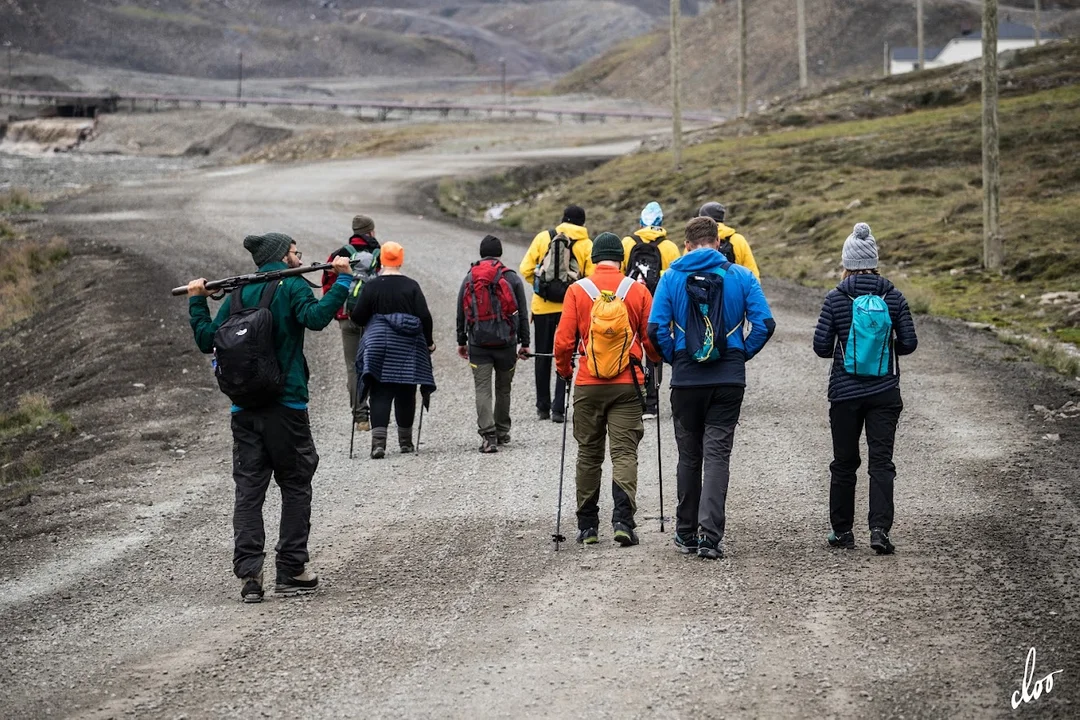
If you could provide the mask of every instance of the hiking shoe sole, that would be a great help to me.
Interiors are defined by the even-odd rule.
[[[386,452],[384,448],[378,448],[372,450],[370,455],[371,459],[383,459],[385,456],[385,452]]]
[[[704,548],[698,547],[698,556],[704,559],[721,559],[725,556],[722,550],[710,548]]]
[[[275,594],[284,597],[290,597],[300,595],[314,594],[318,590],[318,586],[307,588],[309,587],[289,586],[275,586]]]
[[[876,543],[872,542],[870,546],[878,555],[890,555],[895,553],[895,547],[890,544],[882,543]]]
[[[371,430],[371,426],[369,421],[356,421],[355,426],[356,430],[360,432],[367,432]]]
[[[624,547],[634,546],[638,544],[638,539],[630,533],[621,530],[614,533],[614,541],[618,544]]]

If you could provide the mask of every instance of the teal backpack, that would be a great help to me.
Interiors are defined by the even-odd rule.
[[[860,377],[883,377],[889,373],[889,367],[892,331],[892,322],[887,304],[883,297],[871,294],[852,298],[852,319],[846,346],[841,347],[845,372]]]

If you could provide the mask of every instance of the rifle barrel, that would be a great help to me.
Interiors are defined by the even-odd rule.
[[[231,277],[207,282],[205,287],[209,290],[218,290],[224,287],[235,288],[272,279],[277,279],[319,271],[332,270],[332,264],[326,263],[316,263],[306,266],[269,271],[264,273],[254,273]],[[187,285],[171,289],[172,296],[181,296],[187,294]]]

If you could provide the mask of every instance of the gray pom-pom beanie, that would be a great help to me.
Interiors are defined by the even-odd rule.
[[[865,223],[857,223],[854,227],[853,233],[847,238],[843,246],[842,259],[844,268],[848,270],[866,270],[878,268],[878,247],[875,239],[872,235],[870,226]]]

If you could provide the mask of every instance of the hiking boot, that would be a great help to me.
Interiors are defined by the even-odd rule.
[[[851,549],[855,549],[855,540],[853,532],[849,531],[838,534],[834,531],[828,535],[827,541],[829,545],[834,548]]]
[[[370,414],[366,411],[356,411],[354,414],[355,429],[360,432],[365,432],[370,431],[371,427],[370,422]]]
[[[629,525],[622,523],[613,523],[614,537],[614,541],[623,547],[627,547],[639,544],[639,538],[634,531]]]
[[[648,405],[645,409],[642,416],[642,420],[649,420],[656,419],[659,413],[658,411],[658,407],[654,405]]]
[[[881,555],[892,554],[895,548],[891,541],[887,532],[882,528],[871,528],[871,535],[870,546],[877,554]]]
[[[485,454],[498,453],[498,443],[496,437],[493,435],[484,435],[482,441],[482,443],[479,449],[479,452]]]
[[[241,598],[244,603],[258,603],[262,602],[264,595],[263,584],[263,575],[261,571],[258,575],[242,578],[243,583],[241,593]]]
[[[402,428],[398,427],[398,437],[400,452],[406,454],[415,452],[415,446],[413,443],[411,428]]]
[[[550,411],[546,410],[537,410],[537,416],[539,420],[545,421],[550,420],[551,416]]]
[[[698,538],[693,535],[689,535],[685,536],[677,532],[674,534],[674,543],[677,551],[682,554],[692,555],[698,553]]]
[[[598,532],[597,528],[587,528],[578,531],[576,538],[577,543],[586,545],[597,544],[598,542]]]
[[[387,428],[384,427],[380,428],[373,428],[371,432],[372,434],[372,445],[370,457],[373,459],[381,459],[385,457],[386,452],[387,432]]]
[[[553,411],[551,414],[551,420],[555,423],[562,424],[565,420],[564,413],[557,411]]]
[[[698,553],[699,557],[707,559],[720,559],[724,557],[723,540],[713,540],[702,534],[698,539]]]
[[[275,592],[280,595],[289,596],[293,596],[301,594],[309,594],[315,591],[318,586],[318,579],[317,574],[306,567],[300,575],[290,577],[278,570],[275,586]]]
[[[511,434],[507,433],[497,435],[497,445],[501,446],[503,445],[507,445],[511,443]]]

